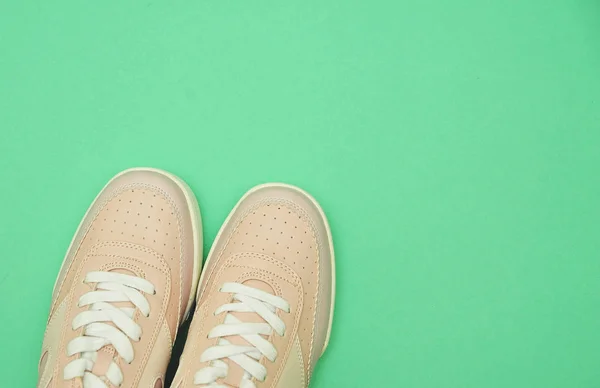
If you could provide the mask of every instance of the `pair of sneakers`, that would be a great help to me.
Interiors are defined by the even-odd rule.
[[[330,230],[322,210],[312,197],[298,188],[281,184],[266,184],[251,189],[236,205],[218,233],[202,271],[203,243],[200,213],[194,194],[182,180],[164,171],[143,168],[127,170],[113,178],[95,199],[81,223],[68,250],[53,291],[52,302],[39,365],[38,387],[101,388],[164,388],[166,370],[180,325],[191,314],[192,320],[180,363],[171,387],[301,388],[307,386],[315,365],[327,346],[331,329],[334,299],[334,256]]]

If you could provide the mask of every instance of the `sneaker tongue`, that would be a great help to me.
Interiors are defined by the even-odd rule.
[[[109,366],[112,360],[118,355],[115,348],[111,345],[106,345],[100,349],[97,353],[97,358],[93,368],[92,373],[98,376],[105,376]],[[135,305],[130,302],[113,302],[112,305],[118,308],[126,308],[135,309]],[[138,276],[133,272],[126,269],[117,268],[107,272],[111,272],[118,273],[133,276]],[[103,322],[106,324],[116,327],[113,323],[109,322]]]
[[[112,305],[118,308],[126,308],[135,309],[135,305],[133,303],[129,302],[111,302],[111,306]],[[119,268],[108,271],[109,272],[118,273],[131,276],[136,276],[138,275],[129,270],[125,269],[124,269]]]
[[[100,349],[97,353],[96,360],[91,371],[94,375],[99,376],[105,376],[114,356],[114,349],[111,345],[110,347],[105,347]]]
[[[224,362],[228,364],[229,368],[227,377],[222,381],[232,387],[239,387],[245,372],[239,365],[229,359],[225,359]],[[241,321],[247,323],[266,323],[257,313],[229,313]],[[253,279],[242,282],[244,285],[258,289],[269,293],[274,294],[273,288],[268,284],[260,280]],[[240,336],[233,336],[225,338],[234,345],[249,346],[250,344]]]

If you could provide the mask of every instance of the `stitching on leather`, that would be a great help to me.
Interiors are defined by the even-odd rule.
[[[54,314],[50,320],[48,324],[44,333],[44,338],[42,346],[42,354],[47,351],[48,355],[45,370],[49,370],[47,378],[48,380],[44,386],[42,379],[37,383],[41,386],[48,387],[57,371],[57,367],[52,368],[51,363],[56,361],[54,359],[59,356],[60,352],[61,340],[59,339],[59,343],[53,351],[51,351],[51,346],[46,343],[49,328],[50,330],[50,324],[56,320],[56,314]],[[70,297],[67,295],[61,304],[60,303],[57,309],[60,309],[64,303],[65,313],[65,317],[68,310],[67,303]],[[62,329],[59,328],[59,337],[60,339],[62,335]]]
[[[222,260],[223,254],[242,223],[246,218],[250,214],[260,207],[273,204],[277,204],[288,208],[297,214],[308,224],[313,238],[316,242],[315,248],[317,255],[317,272],[316,276],[317,280],[315,296],[314,298],[315,306],[313,313],[311,336],[309,344],[307,365],[308,375],[308,382],[310,381],[312,370],[313,354],[315,335],[317,331],[317,313],[319,309],[321,301],[319,297],[321,285],[320,264],[323,248],[323,241],[316,232],[317,228],[312,220],[305,210],[293,202],[283,198],[275,197],[266,197],[249,207],[234,220],[235,225],[227,236],[227,239],[219,253],[214,264],[216,267]],[[209,274],[206,285],[216,278],[214,271]],[[202,299],[204,292],[200,296]]]
[[[165,261],[164,256],[149,248],[125,242],[118,242],[111,241],[107,242],[102,242],[94,245],[90,251],[96,252],[102,247],[107,246],[128,248],[149,254],[155,257],[164,267],[160,268],[150,262],[138,259],[137,257],[126,256],[128,259],[136,261],[155,269],[165,275],[167,289],[171,290],[170,268]],[[141,360],[143,365],[149,359],[150,351],[154,346],[160,329],[160,325],[157,325],[149,343],[149,347]],[[161,307],[161,311],[157,322],[164,322],[167,310],[166,305],[170,292],[164,292],[163,301]],[[110,254],[95,253],[87,255],[89,256],[111,257],[115,259],[123,259],[125,256]],[[137,382],[141,377],[141,371],[138,372],[133,381]],[[140,317],[140,313],[137,310],[134,317],[136,321]],[[121,359],[117,359],[117,365],[122,365]],[[122,262],[118,262],[118,264],[127,266],[129,264]]]
[[[247,280],[253,280],[257,278],[264,281],[274,288],[275,294],[281,298],[283,294],[281,287],[273,282],[273,279],[267,276],[263,272],[255,271],[251,271],[249,272],[245,272],[239,275],[235,282],[242,283]],[[278,316],[280,314],[278,309]]]
[[[65,298],[67,304],[64,318],[68,322],[71,315],[74,293],[72,288]],[[67,332],[67,327],[65,326],[61,331],[60,339],[57,351],[58,355],[62,354],[66,354],[66,345],[65,340]],[[87,257],[84,257],[81,264],[76,273],[74,279],[80,278],[81,271],[83,266],[87,260]],[[58,359],[54,368],[53,376],[58,376],[59,369],[60,363]],[[68,364],[71,360],[75,359],[76,355],[72,356],[66,356],[66,364]],[[80,328],[76,337],[82,334],[84,328]],[[72,381],[70,385],[72,386]]]
[[[169,274],[168,266],[164,266],[168,268],[161,268],[146,261],[141,260],[134,257],[112,254],[107,254],[97,253],[95,254],[91,254],[87,256],[92,257],[108,257],[116,259],[130,259],[142,263],[147,266],[155,269],[165,274]],[[102,267],[112,268],[112,265],[107,264]],[[124,262],[122,264],[126,266],[131,265]]]
[[[277,284],[270,278],[264,274],[262,269],[259,270],[262,272],[256,271],[246,272],[241,274],[235,281],[239,283],[242,283],[247,280],[255,279],[257,278],[264,281],[274,288],[275,294],[281,298],[283,294],[281,287]],[[263,356],[260,357],[259,363],[264,366],[266,366],[267,359]],[[275,334],[273,333],[266,339],[272,344],[275,337]],[[277,316],[281,319],[281,311],[277,309]],[[255,384],[258,383],[256,378],[251,379]],[[252,266],[247,268],[253,268]],[[270,274],[270,272],[266,271],[267,272]]]
[[[167,309],[168,301],[171,291],[171,284],[170,271],[160,271],[165,274],[166,284],[167,286],[164,293],[160,311],[154,331],[150,340],[148,343],[148,347],[140,363],[140,365],[146,364],[155,345],[156,345],[156,341],[161,328],[161,322],[164,326]],[[141,377],[142,372],[142,368],[140,368],[135,376],[133,386],[137,385]],[[167,269],[169,268],[167,264],[160,258],[161,261]],[[142,262],[136,258],[133,258],[134,260]],[[167,288],[170,292],[165,292]],[[169,331],[167,329],[167,334]],[[146,262],[143,263],[147,264]]]
[[[115,261],[110,263],[106,263],[99,268],[99,270],[103,271],[121,268],[121,267],[125,267],[125,269],[129,269],[133,272],[138,276],[142,275],[145,279],[145,272],[139,267],[131,264],[124,261],[118,262],[120,261]],[[118,259],[128,258],[127,256],[117,255],[108,255],[96,254],[92,254],[88,257],[110,257]]]
[[[273,280],[272,278],[276,278],[282,281],[284,281],[294,286],[298,286],[299,284],[295,282],[289,280],[271,271],[265,269],[257,268],[253,266],[249,265],[236,265],[231,268],[242,268],[252,270],[250,273],[255,274],[260,277],[263,278],[265,273],[271,276],[271,281]]]
[[[138,267],[126,262],[121,262],[117,262],[113,262],[109,264],[108,263],[99,268],[103,271],[121,268],[130,270],[130,271],[134,272],[135,276],[141,277],[145,279],[147,278],[145,271]],[[116,258],[123,258],[113,255],[107,255],[105,256]],[[104,255],[89,255],[92,257],[99,257]]]
[[[168,342],[171,346],[168,347],[168,352],[169,352],[166,358],[166,359],[170,359],[172,354],[172,349],[173,341],[171,336],[170,335],[170,331],[167,323],[163,320],[162,327],[165,331],[168,341]],[[160,372],[151,380],[153,384],[149,387],[151,388],[155,388],[157,380],[161,378],[162,382],[161,388],[165,388],[165,384],[164,373]]]
[[[100,249],[100,248],[108,246],[113,247],[121,247],[136,250],[142,252],[151,254],[158,258],[164,258],[164,256],[156,251],[148,247],[143,246],[127,242],[117,241],[103,241],[95,244],[91,246],[88,252],[94,252]]]
[[[141,361],[140,365],[145,364],[148,360],[157,338],[161,327],[160,323],[165,324],[165,314],[167,309],[166,307],[170,293],[171,292],[165,292],[164,294],[160,312],[157,321],[158,324],[155,328],[151,338],[148,344],[148,348]],[[164,258],[158,254],[157,257],[164,267],[164,270],[152,264],[134,257],[127,256],[127,258],[144,264],[149,266],[164,274],[165,276],[167,287],[170,291],[171,287],[170,273],[168,265],[164,262]],[[123,259],[126,256],[97,254],[94,256],[104,256]],[[138,383],[141,376],[142,371],[140,368],[134,379],[135,384],[134,385]],[[119,358],[116,363],[120,366],[123,365],[121,359]],[[140,317],[140,313],[136,311],[136,319]],[[119,243],[122,244],[129,244],[127,243]]]
[[[113,262],[105,264],[99,268],[102,271],[118,268],[124,267],[132,271],[136,276],[140,276],[146,280],[146,273],[139,267],[130,264],[123,261],[113,261]],[[94,254],[90,254],[89,257],[103,257],[101,256],[111,257],[114,259],[121,259],[125,258],[124,256],[110,255]],[[108,354],[110,354],[111,358],[114,358],[116,352],[114,351],[109,352],[103,347],[98,351],[103,351]],[[140,313],[136,310],[132,318],[136,322],[140,318]],[[106,376],[101,376],[99,377],[103,378]],[[93,289],[96,290],[97,286]]]
[[[304,369],[304,365],[303,363],[304,361],[302,356],[300,342],[298,337],[294,338],[294,342],[298,342],[298,350],[296,353],[296,355],[299,361],[299,365],[301,368],[301,375],[300,379],[301,387],[306,387],[305,373]]]
[[[208,315],[208,307],[212,300],[207,300],[206,302],[198,306],[192,320],[193,321],[198,319],[197,314],[202,310],[202,317],[199,322],[200,322],[198,329],[197,328],[194,344],[192,350],[192,359],[197,360],[200,358],[198,354],[199,352],[199,344],[203,341],[202,334],[205,329],[205,325]],[[191,380],[192,367],[196,364],[191,362],[185,372],[183,380],[187,381],[189,375]],[[214,346],[218,343],[218,339],[216,338],[211,340],[207,339],[208,343],[208,347]],[[214,294],[218,293],[218,286],[215,281],[210,293]],[[225,315],[217,321],[217,324],[223,324],[225,317]],[[224,268],[221,268],[218,273],[221,274]],[[183,364],[182,359],[179,365]],[[197,369],[200,369],[199,364]],[[190,332],[192,328],[190,327]]]
[[[205,339],[202,336],[207,316],[209,312],[208,307],[213,299],[208,299],[203,304],[198,306],[195,316],[193,320],[200,319],[200,324],[198,328],[194,330],[197,333],[192,350],[192,359],[198,359],[199,343]],[[219,284],[215,281],[222,276],[224,271],[233,267],[257,269],[252,267],[235,265],[235,261],[242,257],[253,256],[259,259],[263,258],[275,263],[272,259],[264,255],[252,253],[241,253],[243,254],[234,255],[228,258],[226,262],[219,269],[214,277],[214,281],[209,294],[210,295],[218,293]],[[280,286],[274,283],[272,278],[269,278],[260,272],[253,271],[251,272],[246,272],[237,277],[236,281],[241,283],[246,280],[259,278],[268,282],[276,289],[278,295],[282,296],[282,290]],[[184,375],[186,377],[191,375],[192,369],[196,363],[189,363]],[[288,280],[277,275],[269,271],[264,271],[291,284],[295,284]],[[218,342],[218,338],[208,342],[208,347],[215,346]],[[301,306],[302,292],[298,292],[298,306]],[[222,314],[224,316],[217,321],[217,325],[223,323],[226,314]],[[290,273],[294,278],[295,281],[300,281],[294,273]],[[294,319],[296,332],[298,324]],[[231,297],[228,303],[231,303],[232,299]],[[201,311],[201,317],[197,316]],[[184,364],[182,359],[180,365]],[[200,365],[195,369],[200,369]],[[282,314],[278,311],[278,315]]]
[[[315,307],[313,313],[313,318],[308,358],[308,381],[310,381],[312,370],[312,363],[315,334],[318,330],[316,317],[321,302],[319,297],[321,281],[320,276],[320,263],[322,256],[321,252],[323,248],[323,243],[320,237],[316,232],[317,228],[310,217],[305,210],[287,199],[273,197],[271,198],[266,198],[260,201],[245,212],[244,218],[252,211],[266,203],[272,204],[273,203],[279,204],[295,212],[307,222],[313,238],[317,243],[315,249],[317,257],[316,264],[317,265],[316,272],[317,282],[315,295],[314,299],[315,303]],[[241,224],[241,220],[237,227]]]
[[[311,338],[308,359],[308,364],[307,379],[309,383],[310,381],[313,367],[312,364],[313,353],[315,334],[318,330],[317,319],[317,314],[319,310],[321,300],[319,299],[320,293],[321,280],[320,271],[321,251],[320,253],[321,244],[319,241],[317,247],[315,247],[317,256],[317,266],[316,273],[317,281],[315,297],[315,305],[313,313],[313,329],[311,333]],[[313,236],[314,238],[314,231]]]
[[[159,187],[143,183],[136,183],[122,186],[114,191],[102,204],[94,216],[87,229],[85,235],[87,235],[91,226],[105,206],[117,196],[133,188],[143,188],[152,191],[158,192],[167,202],[174,212],[176,216],[178,228],[178,233],[181,237],[179,240],[180,253],[179,262],[180,266],[179,275],[179,284],[178,313],[177,317],[181,316],[182,306],[183,284],[183,263],[185,255],[185,246],[184,241],[188,238],[183,232],[181,213],[170,195]],[[121,243],[136,249],[135,245],[127,243]],[[145,251],[149,251],[149,248],[142,247]],[[81,238],[80,247],[83,240],[85,238]],[[178,326],[177,324],[176,332],[177,334]]]
[[[48,332],[50,324],[56,319],[56,314],[52,314],[52,315],[49,320],[47,324],[47,325],[46,329],[44,333],[44,337],[45,339]],[[65,303],[66,297],[65,299],[61,304],[64,303]],[[57,308],[57,309],[60,308],[60,304]]]
[[[90,250],[90,252],[95,252],[102,247],[107,246],[128,248],[153,255],[158,261],[162,263],[164,268],[160,268],[147,261],[143,261],[144,264],[161,272],[168,277],[169,290],[171,286],[170,279],[170,271],[169,267],[166,263],[163,255],[147,247],[125,242],[108,241],[95,244]],[[147,278],[145,272],[139,268],[131,266],[129,263],[123,262],[116,262],[121,266],[130,269],[134,272],[138,272],[142,274],[143,278]],[[125,256],[111,254],[93,253],[88,256],[98,256],[111,257],[117,259],[123,259]],[[141,316],[140,312],[136,310],[134,317],[136,321]],[[142,261],[134,257],[126,257],[139,262]],[[110,266],[106,265],[102,268],[110,268]]]
[[[300,279],[296,272],[288,266],[279,260],[274,259],[270,256],[259,253],[251,252],[242,252],[233,255],[228,258],[225,265],[229,267],[242,267],[247,265],[237,263],[238,260],[244,258],[253,258],[269,262],[270,263],[285,271],[289,276],[293,277],[296,282],[300,284]]]
[[[248,215],[263,206],[274,204],[278,204],[289,208],[304,219],[303,220],[309,224],[309,228],[313,237],[317,243],[318,248],[322,247],[323,243],[319,237],[315,232],[317,229],[313,221],[305,210],[293,202],[283,198],[275,197],[266,197],[257,202],[241,213],[238,217],[230,222],[235,222],[234,226],[228,236],[214,263],[215,267],[221,261],[223,254],[241,224]],[[213,273],[210,273],[206,281],[209,282],[213,276]],[[204,294],[205,293],[200,293],[200,300]],[[320,260],[320,248],[319,251],[318,259]]]
[[[103,246],[126,246],[134,249],[138,246],[129,243],[117,242],[103,242],[94,245],[83,259],[74,277],[74,281],[81,277],[82,270],[90,257],[111,257],[117,259],[128,259],[133,260],[153,268],[165,274],[167,288],[171,290],[171,283],[169,267],[165,262],[163,257],[152,250],[141,246],[142,249],[136,249],[154,255],[163,264],[164,270],[146,261],[141,260],[135,257],[108,254],[96,253],[99,248]],[[160,328],[160,324],[156,326],[149,343],[149,345],[141,361],[141,365],[147,362],[152,349],[154,347]],[[165,292],[163,298],[157,322],[164,322],[167,303],[170,292]],[[68,295],[71,299],[71,303],[69,303],[66,317],[67,321],[72,309],[73,289]],[[138,383],[142,371],[140,369],[134,379],[134,385]],[[64,329],[60,343],[63,344],[66,333]],[[67,363],[70,362],[69,359],[75,359],[79,355],[75,355],[67,358]],[[116,360],[116,364],[120,366],[123,365],[120,358]],[[55,368],[55,373],[58,373],[58,362]],[[81,335],[83,328],[81,328],[77,336]]]
[[[172,347],[174,343],[174,338],[171,336],[169,327],[167,322],[165,321],[167,320],[163,320],[162,326],[163,324],[163,329],[165,329],[165,332],[168,338],[168,342],[172,345],[169,348],[169,359],[172,351]]]
[[[296,304],[297,310],[294,316],[294,325],[292,329],[289,333],[291,338],[288,342],[285,352],[283,354],[283,361],[287,360],[289,356],[294,342],[294,338],[297,334],[299,330],[300,323],[303,307],[303,291],[302,286],[297,294]],[[279,380],[283,371],[285,364],[282,362],[276,373],[272,385],[273,387]],[[266,365],[266,359],[263,358],[261,362],[262,365]],[[278,311],[278,317],[280,314]],[[272,335],[270,339],[272,341]],[[281,290],[280,293],[281,296]]]
[[[180,267],[179,274],[180,280],[178,308],[178,317],[181,316],[183,287],[183,262],[185,255],[185,247],[184,240],[187,240],[187,235],[183,235],[183,229],[181,215],[179,209],[169,194],[157,186],[143,183],[132,183],[115,188],[99,206],[92,218],[86,224],[82,235],[74,252],[68,260],[67,268],[63,268],[65,274],[56,291],[56,300],[53,301],[50,311],[53,313],[68,274],[72,267],[74,260],[79,252],[83,242],[87,236],[91,227],[96,220],[98,216],[108,203],[122,193],[133,188],[144,188],[148,190],[158,192],[168,203],[174,211],[177,219],[178,227],[178,234],[181,236],[180,241],[180,255],[179,259]],[[95,204],[95,200],[91,206],[92,208]]]
[[[182,381],[187,381],[189,375],[190,377],[192,372],[192,367],[195,365],[195,360],[199,360],[198,352],[200,343],[202,339],[201,335],[204,329],[206,319],[207,315],[207,306],[210,301],[207,301],[202,305],[198,307],[194,317],[193,316],[192,322],[199,322],[199,326],[194,337],[193,346],[191,350],[191,358],[193,361],[189,363],[187,368],[184,373]],[[180,362],[180,366],[184,364],[183,353]],[[202,317],[200,318],[196,316],[198,312],[202,312]],[[190,325],[190,332],[194,328]],[[183,352],[185,355],[185,347]]]
[[[268,256],[257,253],[252,253],[248,252],[231,256],[227,261],[223,267],[249,268],[255,271],[246,272],[240,275],[237,279],[238,283],[246,280],[258,278],[270,284],[275,290],[277,295],[281,296],[283,293],[281,287],[277,284],[273,282],[273,277],[277,278],[283,280],[292,285],[300,286],[299,292],[297,292],[297,298],[296,305],[298,310],[294,315],[294,325],[289,335],[292,337],[287,346],[282,359],[287,360],[290,355],[292,346],[294,345],[294,339],[298,333],[301,317],[301,313],[303,309],[303,288],[298,276],[294,273],[291,274],[294,279],[298,283],[296,284],[270,271],[262,269],[258,269],[252,266],[235,264],[236,259],[240,257],[249,256],[275,263],[274,259]],[[273,386],[279,381],[285,365],[283,362],[278,369],[273,381]],[[266,367],[266,358],[262,357],[260,363]],[[271,342],[273,341],[274,333],[267,339]],[[280,318],[282,313],[278,310],[277,314]],[[301,359],[301,365],[304,366],[304,361]],[[270,278],[264,273],[273,276]],[[304,380],[304,372],[302,375]],[[215,279],[218,279],[218,275]]]
[[[312,237],[316,241],[315,248],[317,256],[316,264],[317,278],[315,295],[314,299],[315,307],[313,312],[312,327],[308,352],[307,369],[307,384],[310,380],[313,367],[313,354],[315,338],[315,334],[318,330],[316,318],[322,302],[320,297],[321,289],[321,262],[324,252],[324,242],[320,235],[316,232],[317,229],[313,221],[304,209],[293,202],[283,198],[273,197],[267,197],[257,202],[242,212],[236,218],[231,221],[235,225],[228,234],[225,242],[219,251],[217,256],[211,265],[213,269],[206,279],[207,286],[219,276],[214,269],[221,265],[224,254],[239,228],[248,215],[260,207],[273,204],[278,204],[287,208],[299,215],[301,219],[308,224]],[[200,294],[200,299],[206,294],[208,287],[205,287]]]

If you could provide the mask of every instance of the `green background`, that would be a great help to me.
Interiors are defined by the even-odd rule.
[[[235,201],[252,185],[282,180],[305,188],[319,200],[330,218],[337,250],[338,298],[332,341],[315,374],[312,387],[518,388],[600,387],[600,4],[596,0],[414,1],[390,0],[324,0],[34,1],[0,0],[0,234],[2,267],[0,271],[0,373],[4,387],[33,387],[52,287],[67,246],[89,203],[112,174],[134,165],[164,168],[184,178],[196,192],[204,215],[206,250]]]

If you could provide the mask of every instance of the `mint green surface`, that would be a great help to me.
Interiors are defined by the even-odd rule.
[[[302,186],[319,200],[331,220],[337,252],[338,296],[332,341],[315,374],[312,387],[519,388],[600,387],[600,8],[597,0],[417,1],[388,0],[100,1],[70,0],[45,1],[0,0],[0,257],[0,374],[2,387],[33,387],[53,284],[71,237],[90,202],[111,175],[131,166],[152,166],[166,169],[184,178],[197,193],[204,217],[206,250],[232,206],[247,189],[261,182],[282,181]]]

